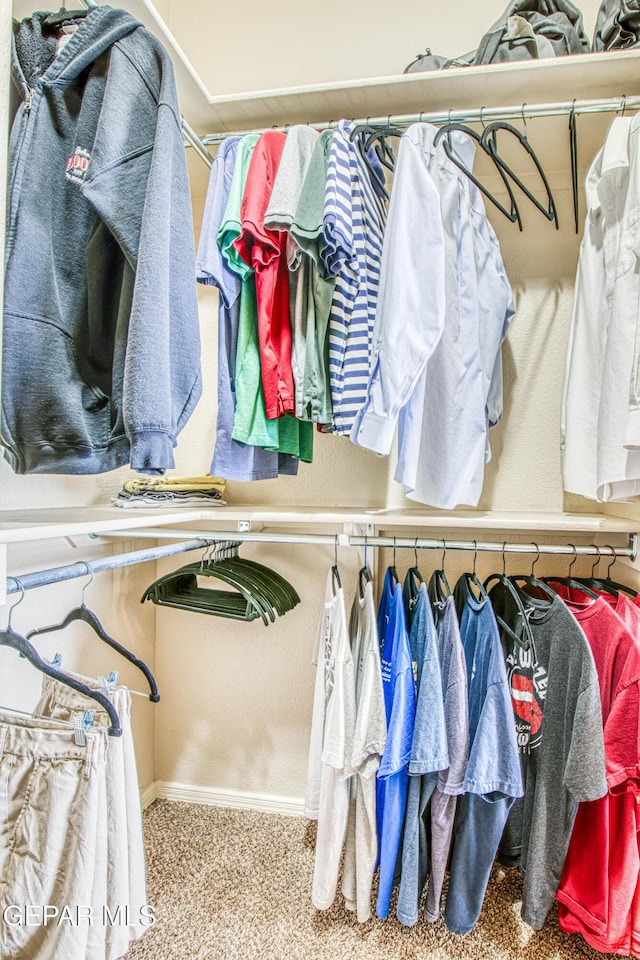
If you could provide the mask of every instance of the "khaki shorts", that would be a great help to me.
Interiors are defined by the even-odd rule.
[[[86,960],[89,931],[88,916],[96,904],[96,878],[95,863],[100,847],[100,815],[105,785],[106,732],[98,729],[87,731],[85,746],[77,745],[73,729],[48,720],[17,716],[0,710],[0,886],[2,913],[2,960]]]

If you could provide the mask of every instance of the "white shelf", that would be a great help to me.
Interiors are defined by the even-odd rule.
[[[198,134],[202,135],[296,123],[336,121],[344,117],[358,118],[475,107],[547,102],[563,99],[595,99],[640,94],[640,49],[561,57],[553,59],[377,77],[219,95],[210,92],[150,0],[124,0],[123,6],[160,38],[170,52],[174,63],[179,100],[183,114]]]
[[[199,529],[220,530],[237,530],[238,521],[249,521],[252,525],[283,526],[301,528],[308,531],[310,527],[342,527],[346,524],[372,524],[378,532],[392,529],[482,532],[493,531],[525,535],[532,533],[554,535],[594,536],[607,533],[628,534],[636,531],[639,525],[628,519],[601,514],[549,514],[532,512],[432,511],[409,508],[400,510],[326,507],[291,507],[252,505],[240,505],[206,509],[146,510],[128,510],[107,506],[41,509],[30,511],[0,511],[0,544],[6,544],[78,536],[91,533],[104,534],[114,531],[134,531],[138,529],[197,525]]]

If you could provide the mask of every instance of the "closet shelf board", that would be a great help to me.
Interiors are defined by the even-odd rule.
[[[183,529],[187,538],[190,523],[202,529],[235,531],[239,521],[272,526],[283,525],[309,531],[310,527],[331,526],[341,528],[346,524],[373,525],[378,532],[393,529],[412,531],[431,529],[441,531],[500,531],[523,535],[533,532],[553,534],[559,536],[571,534],[586,536],[607,533],[628,534],[637,528],[633,520],[603,514],[570,514],[566,513],[455,511],[451,512],[426,511],[410,508],[400,510],[303,506],[289,507],[262,505],[239,505],[212,509],[141,510],[129,511],[109,506],[58,508],[0,512],[0,543],[15,543],[120,531],[162,527]]]
[[[350,118],[477,107],[555,101],[559,99],[597,99],[640,93],[640,50],[634,50],[567,56],[553,59],[367,78],[238,93],[212,94],[150,0],[124,0],[122,5],[161,39],[172,55],[182,113],[199,135],[301,122],[319,122]]]

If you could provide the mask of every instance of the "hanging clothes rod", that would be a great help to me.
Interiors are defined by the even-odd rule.
[[[473,122],[491,122],[495,120],[516,120],[525,121],[533,118],[562,116],[572,114],[597,114],[640,109],[640,96],[622,96],[614,98],[564,101],[534,104],[525,103],[520,105],[443,110],[432,112],[426,110],[419,113],[407,114],[392,114],[383,116],[354,119],[353,123],[389,124],[399,127],[407,127],[416,122],[427,122],[435,124],[443,124],[451,121],[468,123]],[[280,130],[286,132],[290,124],[265,128],[215,133],[201,137],[202,145],[216,144],[231,136],[242,136],[249,133],[260,134],[268,130]],[[318,130],[328,129],[335,126],[335,120],[306,124]]]
[[[177,539],[183,542],[97,559],[89,562],[89,570],[94,573],[149,561],[203,548],[218,541],[313,544],[320,544],[344,547],[385,547],[399,549],[416,549],[447,550],[507,553],[529,553],[610,558],[614,557],[635,560],[637,552],[637,533],[629,535],[629,547],[619,547],[590,545],[517,543],[464,540],[432,539],[385,536],[357,536],[349,534],[293,534],[195,531],[189,530],[190,540],[184,540],[185,532],[158,529],[128,530],[95,535],[99,537],[130,538]],[[80,561],[75,563],[19,576],[7,578],[7,594],[14,593],[81,577],[87,577],[87,563]]]
[[[196,152],[209,168],[212,167],[213,159],[202,140],[196,134],[186,120],[182,117],[182,129],[186,144],[194,148]]]
[[[153,539],[183,539],[186,535],[211,542],[224,541],[305,544],[325,544],[360,547],[385,547],[401,549],[413,549],[442,550],[445,543],[447,550],[488,552],[532,553],[577,556],[625,557],[635,561],[637,553],[637,533],[630,534],[628,547],[561,544],[511,543],[504,541],[459,540],[398,536],[335,534],[315,534],[219,531],[203,531],[190,529],[186,531],[170,530],[163,528],[146,528],[133,531],[124,530],[89,536],[117,538],[142,537]]]
[[[203,540],[199,538],[184,542],[120,554],[88,561],[80,561],[75,563],[13,577],[7,577],[6,592],[10,594],[68,580],[87,576],[89,567],[89,573],[95,573],[164,558],[165,557],[190,551],[203,549]]]

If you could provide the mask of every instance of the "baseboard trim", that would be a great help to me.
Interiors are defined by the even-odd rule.
[[[303,815],[303,799],[263,794],[259,794],[196,786],[166,781],[157,781],[154,785],[154,799],[164,799],[174,801],[208,804],[240,809],[248,809],[297,816]]]
[[[140,793],[141,806],[143,810],[152,804],[157,798],[156,782],[153,782]]]

